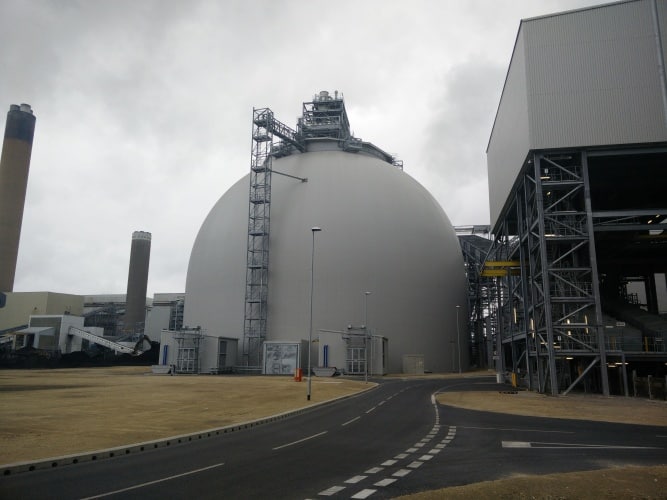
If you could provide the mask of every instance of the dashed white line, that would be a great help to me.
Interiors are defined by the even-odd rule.
[[[318,495],[323,496],[331,496],[345,489],[345,487],[343,486],[335,486],[331,487],[326,490],[321,491]]]
[[[342,424],[341,425],[341,426],[345,426],[355,421],[360,419],[362,417],[358,416]]]
[[[364,475],[356,475],[344,481],[348,484],[356,484],[367,478],[369,474],[376,474],[394,465],[399,461],[407,458],[424,447],[438,435],[441,429],[439,416],[436,405],[435,423],[427,435],[404,452],[396,455],[393,459],[384,461],[381,466],[369,468]],[[456,426],[449,426],[447,435],[443,440],[417,459],[400,469],[393,472],[392,476],[380,480],[374,483],[374,486],[383,487],[387,486],[406,476],[441,452],[454,438],[456,434]],[[364,488],[349,498],[366,499],[379,490],[369,488]],[[332,496],[345,489],[345,486],[334,486],[318,494],[322,496]],[[405,388],[365,411],[367,415],[372,412],[397,395],[408,389]],[[280,448],[312,439],[326,433],[321,433],[274,449]],[[340,425],[345,426],[359,420],[362,416],[357,416]]]
[[[273,450],[277,450],[297,444],[316,438],[327,433],[329,431],[325,431],[302,439],[273,448]]]
[[[378,490],[372,489],[363,489],[351,497],[353,499],[365,499],[377,491]]]
[[[129,487],[88,497],[82,500],[90,500],[118,494],[152,485],[155,484],[186,476],[201,472],[224,465],[224,463],[220,463],[214,465],[170,476],[160,479],[139,484]]]

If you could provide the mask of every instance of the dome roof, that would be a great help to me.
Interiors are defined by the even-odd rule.
[[[463,260],[457,236],[443,210],[426,189],[404,172],[374,157],[340,151],[319,151],[293,155],[273,160],[273,170],[309,179],[304,182],[274,174],[272,180],[267,340],[299,340],[308,338],[312,236],[311,228],[318,225],[323,230],[315,235],[313,329],[343,330],[348,325],[361,325],[364,321],[364,291],[372,291],[367,300],[368,327],[375,333],[389,339],[388,370],[400,373],[403,354],[424,354],[426,370],[444,371],[452,368],[451,350],[456,337],[456,304],[465,308],[467,291]],[[201,326],[208,334],[243,339],[249,179],[247,175],[229,189],[214,206],[201,227],[192,250],[186,282],[185,324]]]

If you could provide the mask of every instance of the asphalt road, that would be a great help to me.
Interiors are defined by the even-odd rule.
[[[482,377],[460,380],[383,380],[377,388],[360,395],[292,417],[241,431],[183,444],[105,460],[0,477],[0,498],[31,499],[135,498],[139,499],[190,498],[196,499],[245,498],[299,499],[314,498],[389,498],[408,493],[499,478],[514,473],[546,473],[593,469],[617,465],[655,465],[667,462],[667,428],[514,416],[466,410],[436,404],[432,396],[435,392],[450,390],[500,390],[494,378]]]

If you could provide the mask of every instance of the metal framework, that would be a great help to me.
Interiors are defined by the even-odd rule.
[[[402,169],[403,162],[373,145],[352,136],[342,95],[333,97],[323,90],[309,102],[303,103],[303,116],[299,119],[296,131],[276,119],[270,108],[253,108],[252,124],[251,165],[250,172],[248,230],[242,365],[247,371],[262,371],[262,345],[267,335],[270,232],[271,209],[271,179],[273,173],[299,180],[303,182],[307,180],[273,170],[272,165],[273,158],[287,156],[298,151],[303,153],[309,140],[321,141],[329,139],[335,141],[340,149],[351,152],[363,151]]]
[[[664,256],[667,245],[667,210],[664,195],[665,182],[663,174],[667,148],[661,144],[650,147],[530,151],[497,223],[490,250],[485,254],[484,240],[474,236],[459,236],[469,278],[470,326],[473,354],[485,345],[493,352],[498,374],[510,371],[514,382],[543,393],[566,394],[579,384],[587,391],[610,393],[610,374],[618,367],[617,390],[629,395],[627,363],[639,367],[660,366],[667,358],[667,319],[659,314],[656,273],[666,273]],[[647,303],[640,304],[627,287],[630,282],[643,282]]]
[[[528,157],[510,206],[511,213],[504,219],[494,241],[493,260],[518,261],[520,271],[497,278],[498,323],[496,332],[501,362],[511,366],[513,372],[526,375],[529,388],[554,394],[566,393],[597,366],[599,375],[596,379],[603,394],[609,395],[604,336],[602,322],[586,151],[532,152]]]
[[[177,373],[189,373],[194,374],[200,372],[200,347],[204,332],[198,328],[193,330],[182,330],[178,331],[174,338],[177,342],[177,356],[175,369]]]
[[[272,111],[267,108],[253,109],[253,120],[249,198],[249,208],[247,242],[247,256],[243,346],[243,364],[250,369],[261,370],[262,344],[266,337],[269,266],[269,249],[272,157],[288,155],[295,149],[303,151],[304,147],[294,130],[275,119]],[[283,141],[274,142],[276,137]]]
[[[486,230],[481,234],[486,234],[486,238],[475,233],[474,229],[468,234],[467,228],[456,228],[459,238],[468,280],[468,306],[469,344],[471,365],[479,367],[490,366],[492,362],[493,346],[488,344],[491,339],[491,332],[495,330],[495,323],[491,325],[491,319],[496,318],[492,313],[492,305],[495,301],[495,281],[491,278],[482,276],[482,270],[492,244],[489,238],[490,228],[486,225]],[[467,234],[461,234],[464,230]]]

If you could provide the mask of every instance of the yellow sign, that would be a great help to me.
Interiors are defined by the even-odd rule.
[[[484,263],[484,267],[518,267],[520,266],[520,262],[518,261],[487,261]]]
[[[519,270],[520,262],[518,261],[486,261],[480,275],[483,277],[505,277],[509,274],[515,276],[520,275],[520,268]]]

